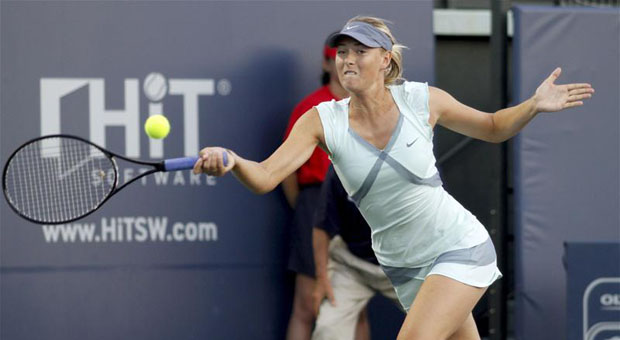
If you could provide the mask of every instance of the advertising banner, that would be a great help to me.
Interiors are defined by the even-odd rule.
[[[229,1],[100,1],[3,1],[0,5],[1,70],[0,135],[2,165],[15,148],[32,138],[57,133],[77,135],[121,155],[148,161],[196,155],[203,146],[224,146],[251,160],[262,161],[280,145],[290,113],[297,102],[319,86],[324,39],[356,14],[370,14],[394,21],[394,34],[411,48],[405,51],[405,76],[415,81],[433,81],[432,1],[395,2]],[[81,220],[61,225],[36,225],[18,217],[3,200],[0,204],[0,338],[5,339],[176,339],[274,339],[284,334],[290,306],[286,276],[290,211],[280,189],[262,196],[252,194],[231,176],[217,178],[181,171],[158,174],[140,179],[111,198],[101,209]],[[172,124],[170,134],[163,140],[148,139],[142,127],[146,119],[153,114],[164,114]],[[119,161],[119,182],[125,183],[144,171],[144,167]],[[92,178],[93,183],[111,180],[105,176]]]

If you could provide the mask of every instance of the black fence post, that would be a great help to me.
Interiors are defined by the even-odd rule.
[[[507,187],[507,142],[501,146],[501,161],[500,178],[497,207],[491,207],[490,213],[491,221],[489,228],[490,235],[496,248],[498,266],[504,275],[503,279],[498,281],[489,288],[489,336],[491,340],[505,340],[507,336],[507,284],[509,275],[507,265],[507,201],[508,192]],[[510,0],[491,0],[492,28],[490,43],[491,51],[491,85],[492,91],[491,100],[493,109],[498,110],[507,106],[508,102],[507,86],[508,78],[507,52],[508,46],[507,21],[507,14],[510,4]]]

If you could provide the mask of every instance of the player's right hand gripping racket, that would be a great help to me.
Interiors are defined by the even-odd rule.
[[[2,183],[5,197],[12,209],[23,218],[39,224],[58,224],[67,223],[89,215],[100,207],[112,196],[128,185],[145,176],[156,172],[192,169],[199,157],[190,157],[170,159],[159,162],[148,162],[130,159],[113,153],[93,143],[79,137],[67,135],[50,135],[33,139],[19,147],[9,158],[4,168]],[[151,166],[150,170],[144,172],[119,187],[118,167],[115,158],[142,165]],[[223,152],[224,165],[227,166],[227,153]]]

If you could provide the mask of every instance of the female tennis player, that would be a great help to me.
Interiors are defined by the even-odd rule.
[[[337,47],[336,65],[341,84],[351,94],[348,99],[321,103],[307,112],[297,121],[288,139],[267,159],[259,163],[244,159],[230,150],[217,147],[203,148],[193,172],[220,176],[230,171],[247,187],[256,194],[269,192],[308,159],[317,145],[327,152],[343,185],[372,229],[372,245],[378,261],[392,282],[401,303],[408,313],[397,339],[480,339],[471,312],[488,286],[502,276],[496,265],[495,250],[483,225],[443,189],[435,164],[432,140],[434,126],[438,124],[465,135],[490,142],[502,142],[514,136],[539,113],[558,111],[580,105],[595,92],[589,84],[555,85],[561,71],[558,67],[537,89],[531,98],[516,106],[488,114],[462,104],[446,92],[423,83],[402,81],[402,45],[398,44],[383,20],[370,17],[356,17],[348,21],[341,31],[331,37],[330,44]],[[232,155],[226,167],[223,163],[223,152]]]

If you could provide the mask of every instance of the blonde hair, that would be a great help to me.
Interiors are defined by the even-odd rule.
[[[385,85],[390,85],[395,83],[402,78],[403,67],[402,66],[402,50],[407,47],[397,42],[394,36],[386,24],[391,22],[380,18],[368,16],[357,16],[347,21],[347,25],[354,21],[368,23],[387,35],[390,39],[393,45],[391,53],[392,57],[389,65],[386,71],[384,82]]]

